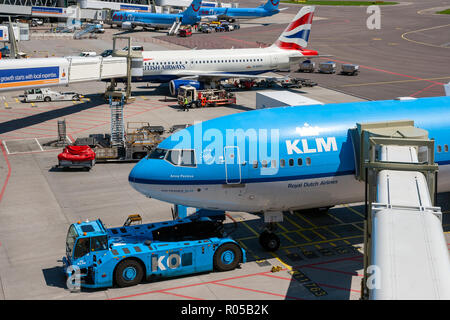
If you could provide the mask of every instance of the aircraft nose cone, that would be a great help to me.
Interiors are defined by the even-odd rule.
[[[143,182],[146,178],[149,172],[148,172],[146,164],[147,159],[142,159],[135,165],[129,174],[128,180],[131,186],[136,190],[141,193],[143,193],[147,195],[144,189],[143,188]]]

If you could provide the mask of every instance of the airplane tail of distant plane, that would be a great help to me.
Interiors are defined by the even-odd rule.
[[[182,18],[183,24],[192,24],[196,23],[200,19],[199,16],[199,11],[201,6],[202,0],[193,0],[192,2],[182,14],[183,16]]]
[[[284,31],[277,40],[274,44],[274,46],[277,46],[282,49],[293,50],[301,50],[306,47],[308,42],[312,23],[315,6],[304,6],[297,14],[293,20]]]
[[[267,1],[264,5],[260,6],[267,11],[273,11],[278,9],[278,6],[280,2],[280,0],[267,0]]]

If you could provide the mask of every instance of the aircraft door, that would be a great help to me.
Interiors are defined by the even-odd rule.
[[[271,67],[275,68],[278,67],[279,63],[279,60],[277,55],[273,55],[270,57],[271,61]]]
[[[226,184],[237,184],[241,183],[241,165],[239,152],[239,148],[236,146],[225,146],[224,149],[225,166]]]

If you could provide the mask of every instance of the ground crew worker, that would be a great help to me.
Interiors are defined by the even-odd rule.
[[[183,111],[189,111],[188,104],[189,103],[187,97],[185,97],[183,107]]]

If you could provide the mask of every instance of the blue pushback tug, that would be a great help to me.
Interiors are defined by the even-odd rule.
[[[146,279],[184,275],[215,270],[220,271],[226,271],[234,269],[241,263],[246,263],[246,252],[233,240],[223,236],[223,220],[200,216],[180,219],[171,221],[147,224],[130,224],[141,221],[140,215],[133,215],[128,218],[123,227],[106,228],[100,219],[94,221],[78,222],[69,227],[66,242],[66,255],[63,259],[65,276],[70,277],[73,273],[74,268],[79,267],[81,279],[81,287],[92,288],[111,287],[115,285],[119,287],[133,286]]]

